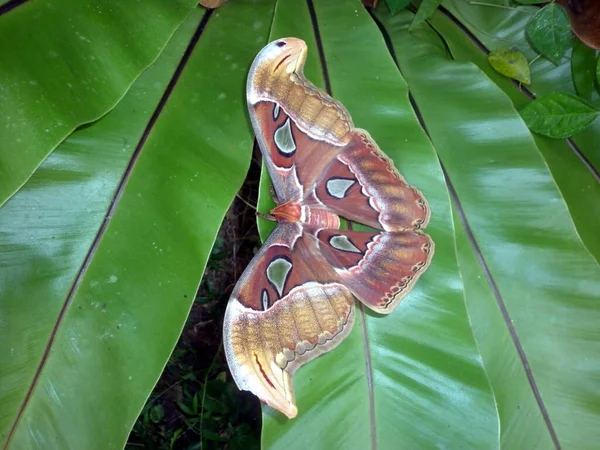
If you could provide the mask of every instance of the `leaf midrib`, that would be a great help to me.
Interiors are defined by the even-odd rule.
[[[136,162],[139,158],[149,136],[179,80],[188,61],[202,34],[213,11],[209,8],[204,14],[169,82],[164,92],[147,124],[116,189],[108,209],[97,233],[74,279],[52,330],[40,361],[15,418],[6,439],[3,449],[8,449],[15,434],[43,371],[63,320],[74,298],[80,284],[94,256],[118,205]],[[20,4],[27,0],[17,0],[11,3]],[[3,11],[0,5],[0,15]]]
[[[442,170],[449,195],[458,213],[458,217],[465,232],[479,264],[496,300],[524,370],[534,397],[542,415],[551,438],[556,449],[560,450],[561,446],[555,430],[538,388],[527,357],[507,309],[503,298],[500,292],[468,222],[460,201],[443,163],[440,158],[439,163]],[[479,49],[487,54],[489,50],[465,27],[444,8],[440,6],[439,10],[449,17],[474,42]],[[430,136],[422,115],[413,97],[409,94],[410,103],[425,133]],[[391,41],[386,39],[387,48],[400,72],[401,72]],[[523,88],[531,98],[536,98],[527,88]],[[388,34],[384,27],[381,33]],[[440,35],[445,45],[445,39]]]
[[[367,386],[369,405],[370,434],[371,450],[377,450],[377,443],[376,424],[374,391],[372,365],[369,340],[367,330],[367,323],[365,319],[365,315],[364,306],[359,302],[358,308],[362,322],[362,338],[366,370]],[[316,13],[313,2],[313,0],[307,0],[307,4],[312,22],[323,75],[323,79],[325,84],[325,89],[329,95],[333,96],[328,70]]]

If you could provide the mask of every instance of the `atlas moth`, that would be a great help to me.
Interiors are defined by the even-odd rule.
[[[434,250],[434,242],[422,230],[430,219],[430,209],[423,195],[414,187],[408,184],[366,131],[354,127],[351,117],[343,105],[309,82],[302,73],[308,49],[301,39],[287,38],[271,42],[259,52],[250,69],[247,84],[247,99],[252,125],[274,188],[277,206],[269,213],[277,226],[239,279],[227,306],[224,323],[224,344],[227,361],[234,379],[240,389],[251,391],[263,401],[291,418],[297,415],[292,378],[295,371],[305,363],[334,348],[350,333],[354,320],[354,297],[377,313],[389,314],[409,291],[430,263]],[[375,231],[340,230],[340,217],[372,227]]]

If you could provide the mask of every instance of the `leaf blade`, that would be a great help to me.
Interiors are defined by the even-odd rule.
[[[555,3],[551,3],[538,11],[531,19],[526,27],[526,34],[533,47],[544,56],[556,64],[559,64],[570,45],[571,39],[571,31],[568,17],[564,9]]]
[[[431,17],[441,4],[441,0],[423,0],[420,5],[415,15],[413,20],[410,25],[409,29],[412,30],[421,25],[429,18]]]
[[[531,84],[529,65],[527,60],[524,54],[518,50],[510,48],[499,48],[489,53],[488,58],[490,64],[495,70],[504,75],[528,85]]]
[[[573,49],[571,57],[571,72],[575,89],[579,96],[587,100],[591,100],[594,87],[595,71],[596,60],[595,50],[589,47],[575,37],[573,37]]]
[[[563,140],[552,139],[534,133],[533,138],[540,152],[546,161],[554,179],[567,204],[578,232],[586,246],[598,261],[600,261],[600,237],[597,232],[596,223],[600,223],[600,185],[597,178],[587,165],[583,164],[581,158],[570,143]],[[499,74],[489,66],[484,51],[473,41],[472,37],[464,34],[456,23],[446,16],[437,14],[430,23],[439,35],[443,36],[451,53],[456,60],[473,62],[499,87],[506,93],[511,100],[516,110],[522,109],[532,101],[529,95],[509,80]]]
[[[600,112],[582,100],[573,95],[565,93],[551,93],[535,100],[531,103],[521,110],[521,116],[529,128],[533,131],[542,135],[557,139],[561,139],[568,138],[582,131],[597,118]]]
[[[161,110],[109,215],[109,223],[85,266],[55,333],[51,352],[41,361],[57,318],[98,227],[96,206],[102,221],[107,213],[106,203],[95,205],[93,226],[87,229],[88,222],[75,221],[64,233],[59,246],[50,239],[57,219],[78,212],[77,217],[85,216],[87,204],[100,192],[109,193],[109,206],[116,186],[101,181],[107,170],[120,182],[123,166],[112,167],[113,160],[102,152],[105,143],[101,138],[94,148],[99,150],[99,165],[92,177],[81,177],[92,185],[83,199],[74,180],[63,181],[59,176],[73,167],[58,153],[49,168],[58,174],[55,180],[71,190],[52,205],[40,204],[36,214],[27,216],[29,204],[24,203],[22,228],[44,231],[48,239],[31,240],[16,227],[11,230],[18,255],[23,257],[23,263],[15,266],[18,277],[11,281],[3,269],[0,273],[2,286],[12,286],[11,302],[29,302],[10,310],[11,328],[1,327],[1,345],[14,345],[14,354],[26,360],[29,371],[20,383],[27,388],[37,367],[43,367],[31,396],[23,400],[22,385],[17,393],[12,383],[0,382],[2,435],[6,437],[7,400],[26,406],[10,443],[16,447],[37,447],[39,435],[47,439],[43,448],[122,448],[128,433],[180,334],[221,221],[247,171],[253,141],[245,116],[245,102],[240,94],[245,83],[245,68],[266,40],[267,18],[275,6],[271,0],[250,3],[228,3],[205,24],[201,20],[203,9],[196,9],[190,29],[201,36]],[[120,120],[101,136],[115,145],[114,152],[122,151],[123,128],[129,123]],[[151,83],[131,94],[142,99],[164,94],[165,82]],[[250,19],[254,27],[241,27],[238,42],[223,34],[221,29],[240,26]],[[83,154],[94,145],[89,137],[73,139]],[[67,265],[66,271],[58,276],[48,261]],[[1,377],[15,376],[15,364],[0,372]],[[82,231],[87,232],[84,241],[70,239]],[[27,276],[35,277],[35,283],[19,283]],[[17,420],[12,410],[8,416],[9,425]],[[47,186],[46,195],[58,194]],[[187,35],[182,52],[192,39]],[[87,165],[76,165],[75,169],[85,170]],[[3,289],[3,305],[9,304]],[[142,116],[141,121],[143,131],[147,121]],[[2,267],[8,255],[2,252]],[[7,339],[22,335],[28,339]],[[0,213],[8,221],[3,207]]]
[[[3,56],[0,72],[3,88],[1,92],[3,110],[10,111],[0,123],[0,206],[18,190],[50,152],[78,126],[98,119],[114,107],[140,73],[155,60],[174,31],[194,7],[194,0],[178,0],[168,3],[152,0],[142,3],[131,0],[125,0],[116,4],[105,4],[92,1],[53,0],[43,4],[36,2],[22,4],[2,16],[0,52]]]
[[[548,442],[552,448],[562,445],[585,446],[599,437],[598,430],[590,427],[600,417],[600,406],[596,400],[590,400],[589,394],[594,388],[598,364],[579,365],[580,358],[590,358],[599,351],[598,329],[594,325],[600,318],[596,307],[600,276],[600,267],[580,240],[560,192],[534,142],[511,102],[500,89],[469,61],[444,61],[443,53],[412,40],[395,44],[399,62],[432,140],[456,192],[481,253],[497,287],[511,323],[523,348],[549,420],[536,423],[535,431],[526,427],[515,433],[511,426],[523,427],[524,414],[498,405],[510,416],[500,429],[512,433],[512,442],[520,443],[520,436],[535,432],[534,442]],[[575,373],[578,383],[565,385],[564,380]],[[518,391],[530,396],[535,394],[531,388],[520,386]],[[592,335],[584,348],[580,344],[581,335]],[[509,340],[504,351],[515,352]],[[566,320],[575,326],[556,326]],[[543,418],[543,410],[538,407],[537,418]],[[410,48],[412,52],[399,52],[404,48]]]
[[[558,67],[545,58],[535,58],[537,55],[528,42],[524,32],[529,16],[526,12],[533,15],[538,9],[531,7],[520,7],[516,9],[492,8],[481,6],[472,6],[462,2],[448,2],[443,5],[449,10],[453,18],[464,26],[486,47],[491,49],[504,45],[508,41],[522,50],[531,62],[530,67],[533,81],[529,90],[536,96],[542,96],[551,92],[567,92],[575,94],[569,63],[565,58]],[[599,172],[600,166],[600,154],[597,150],[597,144],[600,140],[600,121],[595,121],[586,129],[572,138],[576,152],[581,154],[590,163],[592,176]],[[600,96],[595,91],[592,95],[592,102],[596,107],[600,106]],[[592,180],[592,184],[597,184],[597,180]]]

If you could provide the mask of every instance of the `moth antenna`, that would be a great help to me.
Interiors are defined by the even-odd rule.
[[[272,221],[276,221],[276,219],[273,215],[260,213],[261,212],[256,211],[256,216],[266,220]]]
[[[274,188],[275,187],[271,184],[269,187],[269,191],[271,198],[272,199],[274,203],[279,204],[279,200]]]
[[[257,211],[257,206],[254,205],[250,203],[249,202],[239,195],[239,193],[236,193],[236,197],[245,204],[249,207],[255,211]]]

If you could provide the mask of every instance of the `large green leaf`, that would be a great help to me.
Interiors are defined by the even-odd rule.
[[[49,0],[23,2],[0,16],[0,103],[2,107],[2,118],[0,122],[0,205],[21,186],[46,156],[77,126],[97,119],[113,108],[134,80],[158,55],[173,32],[197,2],[193,0],[175,0],[171,1],[149,0],[94,1],[88,0]]]
[[[516,47],[525,53],[530,61],[532,84],[529,88],[534,95],[539,96],[554,92],[565,92],[576,94],[572,78],[570,61],[565,57],[558,67],[544,58],[535,58],[536,54],[531,48],[525,36],[524,31],[528,20],[539,8],[529,6],[525,6],[512,9],[508,8],[496,8],[484,5],[474,5],[465,0],[444,0],[443,4],[454,19],[465,27],[465,32],[470,33],[488,49],[494,49],[508,45]],[[596,174],[600,171],[600,148],[597,144],[600,140],[600,121],[596,121],[584,131],[570,140],[570,145],[587,160]],[[596,107],[600,107],[600,96],[597,92],[593,92],[591,101]]]
[[[357,325],[342,346],[300,369],[295,378],[300,415],[291,421],[265,406],[263,440],[267,448],[590,448],[597,442],[600,407],[597,385],[599,270],[600,241],[595,230],[600,212],[597,179],[567,143],[531,135],[516,112],[531,100],[491,67],[472,38],[491,49],[514,45],[532,58],[521,27],[531,14],[469,4],[462,0],[450,2],[459,24],[469,22],[470,35],[438,11],[427,23],[410,33],[406,30],[415,16],[405,11],[392,19],[384,6],[376,13],[384,28],[380,32],[358,0],[301,2],[278,0],[270,37],[299,36],[309,43],[307,77],[345,103],[358,126],[367,129],[408,179],[424,192],[434,210],[429,230],[437,246],[433,264],[404,303],[390,316],[379,317],[357,305]],[[75,132],[51,154],[19,192],[0,208],[0,435],[6,448],[120,448],[178,337],[221,220],[247,168],[252,144],[244,97],[245,76],[252,58],[266,41],[275,0],[232,1],[210,16],[198,10],[184,23],[158,61],[138,79],[115,109],[98,121]],[[538,96],[553,90],[573,91],[569,62],[556,67],[541,58],[532,64],[532,89]],[[593,162],[595,127],[573,140]],[[402,75],[385,45],[382,33],[390,38]],[[424,127],[420,126],[408,96],[409,89]],[[262,195],[259,210],[267,212],[269,201]],[[264,235],[273,225],[259,224]]]
[[[294,379],[300,415],[291,421],[265,407],[263,441],[265,448],[423,448],[434,442],[462,442],[475,447],[491,448],[497,445],[497,412],[473,337],[468,319],[456,256],[449,198],[436,156],[411,109],[405,84],[395,66],[375,25],[358,1],[331,2],[317,1],[314,6],[333,96],[347,105],[357,126],[367,128],[407,178],[424,192],[435,212],[428,230],[437,244],[433,263],[412,293],[393,314],[383,317],[372,314],[358,305],[357,323],[349,337],[336,349],[299,370]],[[282,35],[296,35],[313,41],[313,27],[307,6],[301,2],[279,0],[272,38]],[[309,48],[309,58],[318,61],[317,48]]]
[[[537,429],[536,442],[544,448],[539,439],[551,440],[556,446],[583,448],[600,437],[598,429],[593,426],[600,416],[600,404],[595,386],[599,368],[595,355],[600,351],[597,302],[600,289],[600,267],[584,246],[575,230],[563,199],[532,137],[505,93],[472,63],[452,61],[426,40],[420,40],[406,31],[410,18],[405,16],[405,24],[389,31],[397,55],[399,64],[452,185],[455,202],[464,213],[464,221],[497,303],[497,314],[502,313],[513,342],[505,341],[501,354],[510,361],[519,361],[508,352],[517,352],[531,387],[529,393],[523,377],[513,378],[499,364],[490,364],[498,355],[498,349],[484,344],[480,347],[495,392],[502,392],[509,383],[514,383],[516,395],[534,396],[539,409],[533,413],[546,424],[546,429],[538,423],[536,428],[521,428],[515,435],[514,424],[526,425],[518,417],[532,413],[508,408],[516,403],[512,397],[505,404],[499,394],[496,398],[501,415],[501,442],[519,442],[519,436]],[[462,268],[472,265],[473,257],[460,252]],[[468,301],[472,322],[482,318],[481,311],[471,312],[476,304]],[[476,288],[469,282],[467,297],[471,298]],[[577,378],[577,382],[565,384],[565,380]],[[404,48],[411,48],[411,52],[400,52]],[[465,239],[458,231],[459,242]]]
[[[578,154],[574,152],[569,142],[549,139],[534,133],[533,137],[539,150],[542,154],[567,204],[574,222],[582,239],[595,258],[600,262],[600,236],[597,231],[596,224],[600,222],[600,184],[597,175],[585,165]],[[454,59],[461,61],[468,61],[475,64],[499,87],[509,96],[516,110],[521,110],[532,101],[531,97],[518,86],[496,73],[488,64],[484,52],[478,44],[469,36],[446,14],[436,14],[431,21],[431,25],[442,35]]]
[[[223,217],[248,168],[252,143],[243,97],[247,66],[266,40],[273,2],[268,0],[228,4],[210,17],[197,9],[182,26],[157,63],[139,79],[114,111],[95,123],[75,132],[44,162],[27,184],[0,209],[0,285],[2,314],[0,334],[0,437],[6,448],[106,449],[121,448],[133,423],[165,363],[183,326],[215,237]],[[238,30],[233,39],[225,30],[234,28]]]

